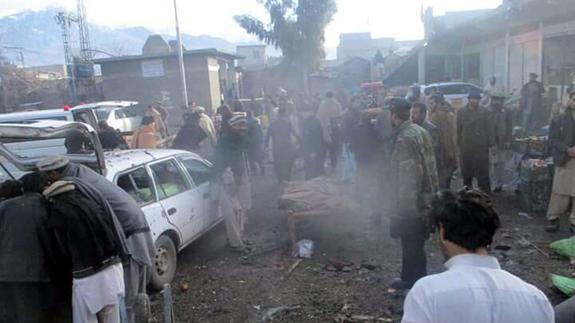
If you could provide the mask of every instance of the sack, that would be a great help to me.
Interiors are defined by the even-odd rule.
[[[558,240],[550,244],[550,248],[555,252],[560,255],[570,258],[575,258],[575,237],[570,238]]]
[[[566,295],[570,297],[574,295],[575,293],[575,279],[572,279],[567,277],[551,274],[551,279],[554,286],[556,287]]]

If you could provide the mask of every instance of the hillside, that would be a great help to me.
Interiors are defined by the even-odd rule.
[[[64,63],[64,57],[61,30],[59,25],[55,22],[54,16],[63,9],[53,8],[40,11],[26,11],[13,15],[0,18],[0,53],[19,64],[17,53],[13,50],[2,50],[1,46],[12,46],[23,47],[25,65],[32,66]],[[93,48],[116,55],[139,54],[142,47],[146,39],[152,32],[144,27],[114,28],[90,24],[90,35]],[[186,49],[215,48],[235,53],[235,44],[222,39],[205,35],[195,36],[184,34],[182,40]],[[78,39],[74,36],[77,29],[72,26],[72,39]],[[168,40],[176,37],[169,35],[163,35]],[[71,44],[77,48],[79,44]]]

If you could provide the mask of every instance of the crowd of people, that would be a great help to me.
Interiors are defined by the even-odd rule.
[[[505,95],[494,88],[484,92],[470,91],[467,106],[455,111],[440,92],[413,97],[357,96],[345,102],[329,91],[324,98],[296,106],[284,90],[274,96],[222,104],[212,116],[194,102],[182,108],[182,124],[170,147],[195,152],[213,162],[212,194],[224,216],[228,244],[231,250],[246,253],[250,248],[243,236],[246,213],[252,206],[250,177],[266,175],[265,164],[270,160],[280,188],[292,178],[292,172],[299,158],[306,180],[322,176],[347,176],[341,169],[351,169],[361,211],[376,227],[388,222],[390,236],[400,240],[402,259],[401,276],[389,284],[391,288],[410,291],[405,301],[403,322],[554,322],[554,311],[545,295],[535,287],[501,269],[496,259],[487,254],[500,222],[489,197],[504,188],[505,162],[509,160],[513,125],[511,113],[505,106]],[[143,212],[129,195],[97,173],[62,156],[48,158],[37,164],[37,171],[0,187],[0,193],[5,200],[0,203],[0,303],[7,312],[0,315],[13,323],[27,317],[40,322],[98,322],[119,322],[118,295],[125,295],[130,311],[138,295],[145,294],[147,271],[152,265],[154,246]],[[548,215],[550,232],[559,229],[559,216],[572,208],[575,191],[571,180],[575,163],[575,92],[571,92],[568,107],[550,123],[550,143],[557,168]],[[158,141],[169,136],[169,130],[158,107],[150,104],[139,128],[128,142],[104,122],[99,123],[99,136],[104,149],[158,148]],[[434,230],[445,253],[447,272],[427,277],[425,244]],[[463,182],[463,188],[453,192],[457,169]],[[526,93],[541,93],[536,85],[526,86]],[[575,226],[575,218],[571,210],[572,230]]]

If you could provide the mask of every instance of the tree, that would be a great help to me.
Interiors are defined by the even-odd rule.
[[[335,0],[258,0],[267,10],[270,22],[267,24],[249,15],[235,16],[236,22],[250,34],[257,36],[260,40],[281,50],[283,55],[282,65],[286,71],[292,71],[303,73],[304,78],[308,73],[317,69],[321,61],[325,56],[324,47],[325,35],[324,30],[331,21],[337,10]]]

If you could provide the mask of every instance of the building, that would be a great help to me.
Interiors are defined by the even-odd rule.
[[[266,51],[267,46],[263,44],[258,44],[254,45],[240,45],[236,47],[236,54],[244,58],[238,62],[238,66],[247,70],[254,69],[259,69],[263,68],[268,64],[268,60],[267,56]]]
[[[497,9],[452,13],[448,13],[444,16],[434,17],[432,9],[428,9],[423,17],[425,28],[426,45],[418,47],[405,58],[403,65],[386,75],[386,83],[393,83],[400,78],[404,85],[415,82],[423,84],[445,81],[464,81],[484,85],[492,75],[497,78],[498,85],[509,93],[518,91],[527,82],[530,73],[537,73],[548,88],[551,100],[558,100],[570,85],[575,77],[575,40],[575,8],[572,0],[507,0]]]
[[[66,65],[60,64],[55,64],[53,65],[26,67],[22,68],[22,72],[23,71],[27,78],[29,78],[41,81],[46,81],[66,79],[67,77],[67,70]]]
[[[341,64],[353,58],[357,57],[369,60],[373,60],[375,56],[379,54],[385,57],[397,50],[401,48],[403,50],[407,47],[412,48],[420,41],[397,41],[393,38],[372,38],[371,33],[347,33],[340,35],[340,42],[337,48],[337,60],[339,64]]]
[[[133,100],[145,104],[161,101],[166,107],[178,107],[184,104],[181,94],[180,74],[178,57],[177,46],[170,46],[160,35],[152,35],[147,40],[143,47],[142,55],[122,56],[95,60],[95,64],[99,64],[102,76],[103,95],[109,100]],[[220,104],[222,99],[231,99],[239,96],[238,76],[236,70],[236,61],[239,56],[214,49],[184,50],[184,59],[185,75],[189,100],[194,100],[209,111],[214,111]]]
[[[392,50],[394,42],[394,38],[372,38],[371,33],[347,33],[340,35],[340,41],[337,48],[337,59],[340,64],[345,62],[353,58],[357,57],[369,60],[373,59],[378,51],[385,55]]]

